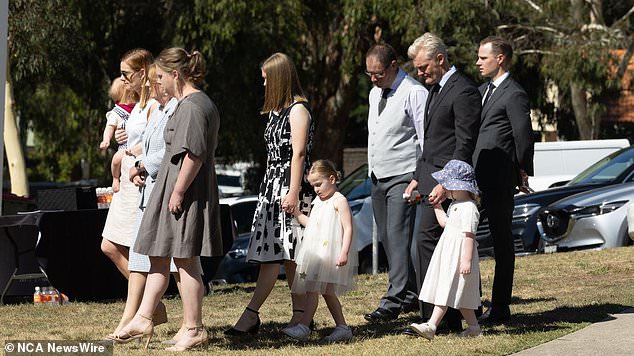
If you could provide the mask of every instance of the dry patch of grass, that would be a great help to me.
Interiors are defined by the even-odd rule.
[[[387,287],[387,277],[384,273],[376,276],[360,276],[357,290],[341,298],[345,313],[355,335],[353,342],[331,345],[317,341],[328,334],[334,325],[322,302],[315,318],[318,330],[310,343],[298,343],[290,340],[279,332],[290,318],[290,297],[284,281],[279,281],[261,311],[262,328],[257,338],[237,340],[226,338],[222,332],[233,324],[247,304],[254,286],[250,284],[220,286],[204,300],[204,321],[211,337],[210,346],[193,354],[282,355],[436,355],[507,354],[525,349],[565,335],[634,305],[634,246],[609,250],[565,253],[517,258],[516,264],[513,311],[513,321],[508,325],[486,328],[484,337],[465,340],[446,334],[437,336],[433,341],[396,334],[395,331],[417,320],[415,313],[403,315],[396,321],[379,325],[367,324],[362,315],[373,310]],[[123,301],[108,303],[74,303],[60,307],[50,306],[16,305],[0,307],[0,339],[68,339],[83,340],[98,339],[111,332],[117,322],[123,307]],[[182,309],[178,297],[165,300],[171,320],[168,324],[157,327],[155,339],[150,346],[150,354],[164,354],[163,347],[158,341],[169,339],[180,325]],[[483,260],[481,264],[484,300],[489,302],[494,264],[493,260]],[[116,354],[144,355],[138,344],[115,346]]]

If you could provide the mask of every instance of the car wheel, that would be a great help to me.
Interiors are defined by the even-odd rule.
[[[623,238],[620,246],[629,246],[634,244],[634,241],[630,237],[628,233],[626,233]]]

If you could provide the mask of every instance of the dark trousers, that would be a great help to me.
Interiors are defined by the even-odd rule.
[[[389,281],[387,292],[381,300],[379,306],[398,315],[402,307],[417,302],[417,297],[415,275],[411,257],[411,245],[415,216],[415,206],[408,204],[403,198],[403,193],[413,176],[412,172],[407,174],[386,178],[380,180],[373,177],[372,192],[372,203],[379,241],[381,242],[387,256],[389,267],[388,275]]]
[[[423,284],[428,267],[435,248],[443,231],[442,227],[438,223],[434,210],[428,203],[423,202],[421,208],[420,225],[418,233],[416,237],[417,254],[416,269],[418,291],[425,287]],[[444,319],[450,327],[456,329],[460,328],[461,322],[461,315],[459,311],[449,307]],[[427,303],[421,301],[421,317],[425,320],[430,319],[435,305]],[[445,209],[448,207],[449,201],[447,200],[443,205]]]
[[[500,306],[508,306],[511,302],[515,258],[514,239],[512,232],[512,215],[514,207],[513,192],[513,187],[507,184],[496,188],[483,189],[482,196],[482,206],[486,212],[492,237],[493,237],[495,260],[495,269],[492,292],[492,304]]]

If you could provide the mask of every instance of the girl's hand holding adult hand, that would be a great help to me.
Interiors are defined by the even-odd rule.
[[[290,192],[286,194],[282,200],[282,208],[285,212],[293,214],[294,212],[297,208],[299,204],[298,194],[294,194]]]
[[[446,192],[442,185],[439,184],[434,187],[432,191],[429,195],[429,203],[433,206],[439,204],[441,204],[446,199],[445,192]]]

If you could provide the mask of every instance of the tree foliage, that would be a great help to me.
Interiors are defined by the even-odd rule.
[[[174,46],[200,50],[208,61],[206,81],[203,88],[218,105],[221,115],[221,127],[218,154],[230,160],[264,161],[265,152],[262,134],[266,118],[260,114],[263,92],[260,63],[274,52],[285,52],[295,61],[316,122],[315,157],[341,160],[342,149],[346,144],[366,145],[367,96],[371,85],[365,74],[365,52],[374,42],[383,41],[394,45],[405,65],[407,47],[417,37],[428,30],[438,34],[450,46],[450,62],[477,81],[481,81],[475,65],[478,42],[488,35],[499,34],[514,41],[517,54],[512,71],[529,93],[534,108],[539,108],[547,118],[560,120],[560,127],[570,117],[586,138],[588,126],[595,136],[598,120],[622,73],[614,74],[615,63],[610,51],[634,44],[631,18],[634,1],[600,0],[448,0],[441,2],[430,0],[281,0],[277,1],[247,0],[122,0],[66,1],[10,0],[10,60],[21,127],[33,129],[37,140],[34,151],[29,154],[33,179],[60,180],[79,179],[81,160],[91,165],[91,176],[106,178],[109,173],[108,157],[100,154],[97,147],[104,124],[103,116],[111,105],[106,95],[110,80],[118,75],[119,59],[124,52],[135,47],[143,47],[156,54],[163,48]],[[546,100],[546,88],[554,83],[560,88],[559,109]]]

